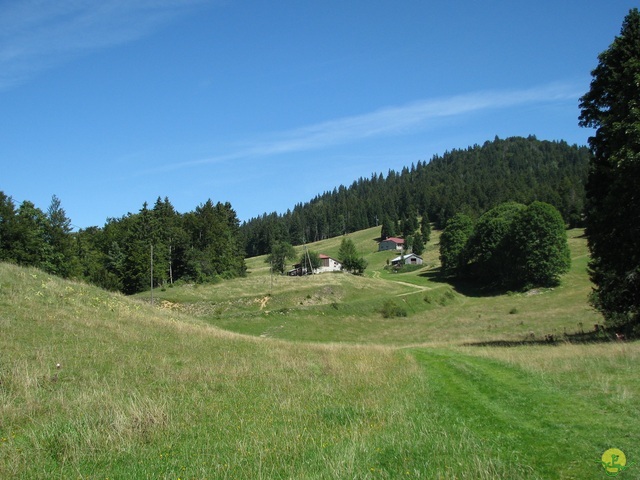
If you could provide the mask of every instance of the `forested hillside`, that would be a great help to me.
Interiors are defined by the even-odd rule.
[[[536,200],[546,202],[558,208],[568,226],[580,226],[585,196],[584,188],[590,154],[587,147],[571,146],[563,141],[542,141],[530,136],[493,140],[461,150],[455,150],[405,168],[400,173],[390,170],[386,176],[375,174],[368,178],[360,178],[349,187],[341,186],[317,196],[308,203],[300,204],[283,214],[271,213],[246,221],[240,228],[247,256],[266,254],[274,241],[285,241],[295,245],[331,237],[383,224],[390,225],[397,235],[401,235],[405,224],[415,227],[418,216],[426,216],[440,228],[456,213],[463,212],[474,218],[503,202],[514,201],[526,204]]]
[[[71,233],[71,222],[55,195],[46,213],[26,200],[16,208],[11,198],[0,191],[0,260],[38,268],[61,277],[82,279],[107,289],[132,294],[148,289],[152,281],[154,285],[166,285],[178,280],[203,282],[243,275],[246,271],[239,231],[239,222],[230,204],[215,203],[210,200],[200,205],[192,212],[181,214],[176,211],[168,199],[158,198],[152,209],[145,203],[138,213],[108,219],[103,228],[92,227]]]
[[[43,211],[27,200],[16,206],[11,197],[0,191],[0,260],[39,268],[62,277],[83,279],[108,289],[132,294],[149,288],[151,259],[154,263],[153,285],[163,285],[179,280],[201,282],[243,275],[245,270],[244,258],[268,253],[274,241],[301,244],[381,225],[386,235],[412,235],[418,228],[418,217],[428,218],[441,228],[454,214],[463,212],[473,219],[500,203],[511,200],[526,204],[538,200],[550,203],[560,211],[565,222],[571,226],[580,225],[585,195],[584,188],[590,154],[586,147],[570,146],[564,142],[541,141],[530,137],[499,139],[463,150],[455,150],[405,168],[401,172],[389,171],[385,178],[381,173],[357,180],[349,187],[341,186],[283,214],[265,214],[241,225],[231,205],[208,201],[187,213],[178,213],[167,198],[159,198],[151,208],[145,203],[138,213],[108,219],[103,227],[92,227],[74,232],[59,199],[54,196],[47,211]]]

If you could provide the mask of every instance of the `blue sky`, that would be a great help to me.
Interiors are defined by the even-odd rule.
[[[282,212],[323,192],[377,172],[386,173],[451,150],[519,134],[586,145],[590,130],[577,127],[579,97],[587,91],[598,54],[609,46],[634,2],[623,0],[513,1],[366,1],[115,0],[0,0],[0,189],[18,204],[28,199],[45,211],[56,194],[76,228],[104,225],[107,218],[137,212],[146,200],[151,206],[158,196],[168,197],[179,212],[188,212],[207,200],[230,202],[241,221],[272,211]]]

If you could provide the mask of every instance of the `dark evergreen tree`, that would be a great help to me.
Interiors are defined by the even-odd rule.
[[[213,280],[217,277],[229,278],[244,275],[246,271],[246,267],[244,263],[244,252],[240,243],[239,224],[235,212],[228,203],[215,205],[209,200],[197,208],[186,220],[186,227],[190,235],[192,246],[187,255],[187,269],[190,275],[198,281],[206,281]]]
[[[47,211],[47,218],[48,222],[46,234],[46,239],[51,248],[51,254],[48,265],[45,269],[49,272],[65,278],[76,277],[80,276],[81,272],[81,267],[76,252],[74,241],[71,235],[71,221],[67,216],[65,210],[62,208],[60,199],[54,195]]]
[[[396,235],[395,231],[395,227],[388,216],[389,215],[384,215],[382,220],[381,233],[381,239],[384,240],[391,237],[395,237]]]
[[[86,229],[82,229],[74,235],[76,246],[76,254],[80,263],[81,273],[81,277],[87,281],[108,290],[115,291],[119,291],[122,289],[121,278],[109,269],[108,260],[108,251],[104,245],[105,236],[104,231],[94,226]]]
[[[153,208],[154,221],[157,232],[154,248],[154,256],[157,263],[154,269],[155,282],[163,284],[167,282],[172,283],[176,279],[185,275],[187,267],[185,260],[185,256],[188,249],[188,235],[184,228],[182,216],[177,213],[167,196],[163,201],[159,196]]]
[[[422,216],[420,226],[420,230],[423,242],[425,244],[430,241],[431,233],[431,226],[428,214],[426,211]]]
[[[425,246],[422,235],[416,235],[413,240],[412,251],[417,255],[422,255],[425,249]]]
[[[151,270],[151,249],[155,242],[155,234],[152,215],[145,201],[138,215],[129,215],[123,225],[123,240],[117,243],[122,250],[123,256],[121,260],[121,277],[124,293],[132,294],[149,289],[151,280],[150,276]],[[154,254],[154,262],[157,262]]]
[[[405,215],[402,224],[402,234],[405,238],[409,236],[413,236],[419,226],[417,211],[415,205],[411,205]]]
[[[592,303],[604,316],[607,323],[617,329],[640,332],[640,198],[639,192],[640,166],[640,13],[635,7],[625,16],[620,34],[607,49],[599,55],[599,63],[593,71],[590,89],[581,99],[580,125],[597,129],[588,141],[593,155],[587,184],[586,229],[591,256],[590,275],[595,287],[591,299]]]

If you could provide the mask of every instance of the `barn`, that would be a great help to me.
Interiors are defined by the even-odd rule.
[[[423,265],[423,259],[419,256],[414,253],[410,253],[412,254],[402,255],[391,260],[391,264],[394,266],[402,264],[409,265]]]

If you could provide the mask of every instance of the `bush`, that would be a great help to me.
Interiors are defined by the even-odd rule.
[[[439,289],[432,291],[426,292],[423,299],[428,305],[436,304],[441,306],[445,306],[449,304],[455,297],[454,291],[450,288],[446,288],[444,289]]]
[[[407,313],[406,309],[401,306],[397,305],[393,300],[389,299],[383,305],[381,311],[383,318],[406,317]]]

